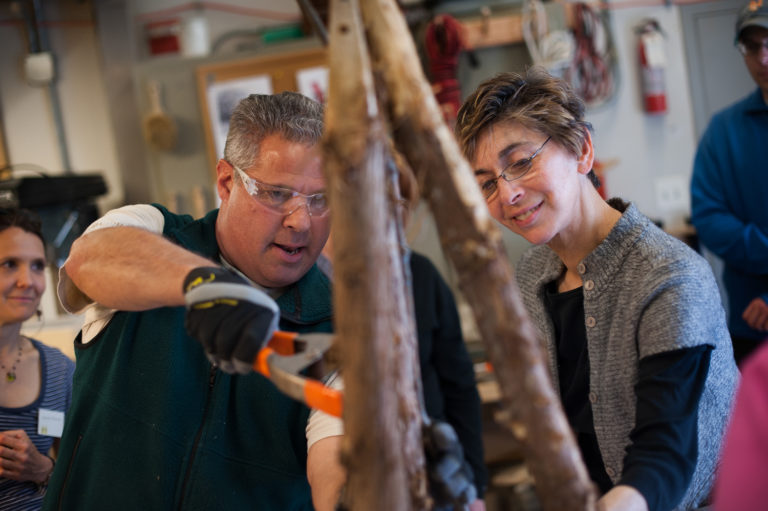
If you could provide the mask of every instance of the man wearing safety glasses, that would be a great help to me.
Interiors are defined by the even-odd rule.
[[[125,206],[102,217],[75,243],[61,273],[59,295],[64,307],[73,312],[87,310],[83,329],[76,342],[77,364],[73,402],[66,422],[57,465],[45,502],[45,509],[231,509],[290,510],[333,509],[344,477],[336,457],[341,431],[340,421],[315,412],[281,394],[267,379],[251,370],[255,355],[276,328],[298,332],[331,332],[331,298],[328,280],[314,265],[329,233],[329,217],[321,166],[322,105],[294,92],[275,95],[252,95],[240,102],[232,116],[223,158],[217,164],[216,184],[221,206],[200,219],[177,215],[158,205]]]

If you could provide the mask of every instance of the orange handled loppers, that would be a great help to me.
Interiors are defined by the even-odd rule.
[[[260,350],[253,364],[254,370],[269,378],[279,390],[292,398],[303,402],[311,408],[317,409],[334,416],[341,417],[343,404],[343,397],[340,391],[327,387],[320,381],[302,376],[301,372],[313,364],[321,360],[331,346],[333,335],[325,333],[311,333],[301,334],[293,332],[276,331],[266,347]]]

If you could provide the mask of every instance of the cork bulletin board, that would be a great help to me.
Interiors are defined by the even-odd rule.
[[[327,86],[327,53],[325,48],[315,47],[233,61],[207,64],[199,66],[196,71],[199,99],[202,113],[208,159],[215,178],[216,161],[222,157],[224,140],[230,112],[240,99],[252,93],[278,93],[287,90],[301,92],[319,101],[324,102]]]

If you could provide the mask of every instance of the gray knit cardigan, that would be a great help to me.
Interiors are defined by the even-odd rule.
[[[690,486],[676,510],[696,509],[708,497],[715,472],[721,441],[727,422],[738,377],[720,296],[708,263],[685,244],[663,232],[633,206],[612,199],[612,205],[624,213],[604,241],[577,266],[582,279],[590,374],[590,400],[592,404],[595,430],[607,474],[615,484],[621,478],[625,453],[635,421],[636,401],[634,392],[640,359],[672,350],[706,344],[713,346],[710,365],[698,411],[698,458]],[[524,302],[546,345],[554,386],[558,387],[554,331],[553,325],[545,307],[545,286],[560,276],[566,269],[555,253],[546,246],[534,246],[524,253],[515,271]]]

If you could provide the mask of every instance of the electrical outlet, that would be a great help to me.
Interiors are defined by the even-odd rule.
[[[660,210],[665,212],[687,210],[689,206],[689,188],[688,181],[683,175],[671,175],[658,178],[654,181],[657,205]]]

